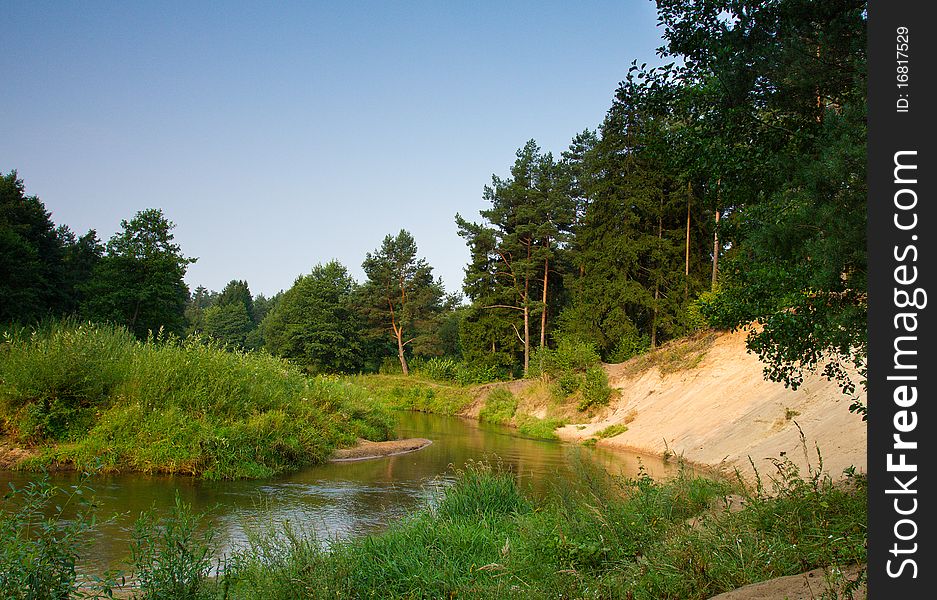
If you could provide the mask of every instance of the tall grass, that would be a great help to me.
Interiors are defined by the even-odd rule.
[[[512,476],[483,464],[472,464],[456,474],[456,482],[437,503],[377,535],[334,543],[327,552],[293,537],[276,552],[245,549],[226,576],[225,590],[229,598],[566,598],[628,598],[696,600],[771,577],[799,573],[816,567],[856,565],[865,559],[865,485],[860,478],[851,490],[795,475],[782,482],[776,497],[748,491],[748,504],[739,512],[723,510],[725,496],[738,488],[683,473],[671,481],[658,482],[645,475],[624,480],[583,464],[577,477],[559,482],[552,495],[536,504],[525,498]]]
[[[642,472],[635,478],[614,477],[592,464],[581,460],[575,477],[560,479],[550,495],[535,502],[527,498],[511,473],[484,463],[470,463],[455,473],[455,482],[436,501],[376,535],[323,544],[288,523],[277,526],[267,521],[248,528],[248,545],[219,567],[218,578],[210,578],[208,558],[213,550],[211,531],[201,536],[198,518],[180,501],[172,513],[159,521],[146,512],[135,527],[131,580],[144,598],[283,598],[611,598],[655,600],[701,600],[746,584],[828,566],[831,572],[866,561],[866,485],[863,477],[850,475],[849,485],[835,484],[818,470],[801,475],[790,461],[780,461],[770,494],[761,484],[753,490],[684,473],[669,481],[655,481]],[[79,548],[73,534],[86,531],[94,522],[64,528],[71,541],[60,546],[50,542],[60,529],[54,521],[30,536],[27,524],[39,522],[56,497],[41,485],[18,493],[28,508],[8,510],[0,501],[0,590],[13,598],[52,598],[76,591],[74,566]],[[727,494],[735,492],[746,496],[741,510],[727,510]],[[34,564],[43,566],[42,579],[36,579]]]
[[[21,443],[39,446],[43,452],[22,464],[29,469],[60,462],[83,468],[95,465],[111,471],[128,470],[193,474],[213,478],[262,477],[325,461],[335,447],[354,443],[357,436],[380,441],[392,436],[390,414],[369,402],[365,392],[333,378],[310,379],[285,362],[266,354],[229,352],[198,340],[153,339],[140,343],[120,328],[67,321],[47,324],[33,332],[7,336],[0,357],[0,422],[6,432]]]
[[[507,388],[495,388],[487,395],[484,405],[480,411],[478,419],[482,422],[488,422],[503,425],[510,423],[516,412],[518,404],[517,398]]]
[[[470,390],[465,387],[426,380],[413,375],[406,377],[398,375],[361,375],[346,379],[350,384],[359,388],[376,403],[395,410],[407,410],[444,415],[456,415],[473,401]]]

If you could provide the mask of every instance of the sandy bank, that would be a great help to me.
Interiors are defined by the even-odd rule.
[[[417,451],[431,444],[431,440],[420,438],[409,438],[409,439],[375,442],[359,438],[357,446],[336,450],[331,457],[330,462],[342,462],[364,460],[396,455]]]
[[[737,468],[750,480],[754,474],[750,459],[763,475],[775,474],[771,460],[786,456],[805,470],[808,458],[812,466],[817,467],[816,446],[820,449],[825,470],[836,478],[849,466],[866,472],[866,423],[848,410],[850,401],[835,384],[816,374],[808,375],[797,391],[764,379],[762,363],[745,349],[745,332],[721,333],[700,351],[693,367],[664,374],[658,366],[635,370],[635,360],[606,367],[611,386],[619,390],[620,396],[592,417],[559,429],[557,433],[564,440],[581,441],[594,437],[597,432],[613,424],[627,425],[627,431],[611,438],[599,440],[597,445],[634,449],[659,455],[672,454],[691,462],[731,473]],[[803,431],[809,452],[805,459],[798,425]]]

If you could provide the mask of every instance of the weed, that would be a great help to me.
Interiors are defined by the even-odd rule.
[[[613,424],[597,432],[596,435],[600,438],[609,438],[614,437],[623,433],[627,431],[628,427],[622,424]]]
[[[0,596],[12,600],[38,600],[66,598],[80,594],[76,565],[79,555],[96,524],[94,503],[87,497],[89,474],[85,473],[76,484],[64,489],[51,484],[47,475],[28,483],[20,489],[12,485],[0,504]],[[104,579],[97,582],[101,595],[86,592],[85,597],[104,597],[110,586]]]
[[[563,426],[565,422],[559,419],[553,418],[548,418],[540,419],[532,415],[522,413],[516,416],[516,421],[519,433],[524,436],[537,439],[554,440],[559,439],[554,430],[559,427]]]
[[[135,579],[145,600],[172,600],[180,598],[194,599],[210,597],[206,584],[211,567],[212,539],[211,529],[201,534],[197,530],[203,515],[192,513],[191,506],[182,501],[177,490],[173,512],[159,522],[155,515],[155,509],[142,513],[134,525],[131,544],[131,558]]]
[[[65,321],[47,324],[28,335],[21,332],[7,339],[8,346],[0,358],[0,420],[16,440],[41,445],[39,455],[21,463],[23,468],[36,468],[61,462],[84,469],[100,463],[106,471],[128,470],[193,474],[213,478],[264,477],[325,461],[336,446],[352,444],[358,436],[381,441],[391,436],[392,418],[382,407],[370,405],[365,391],[328,376],[310,379],[288,363],[266,354],[229,352],[198,340],[155,339],[139,343],[122,328]]]
[[[479,414],[479,420],[483,422],[489,422],[504,425],[509,423],[514,416],[518,404],[517,400],[509,390],[504,388],[496,388],[489,393]]]

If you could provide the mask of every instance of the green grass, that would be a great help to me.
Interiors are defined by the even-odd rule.
[[[508,389],[502,388],[495,388],[490,392],[485,401],[485,403],[479,414],[479,420],[482,422],[489,422],[501,425],[509,424],[513,418],[517,409],[518,403],[517,399]]]
[[[669,342],[658,348],[636,357],[629,361],[624,372],[627,375],[633,375],[652,368],[657,367],[663,375],[693,369],[698,367],[717,338],[717,334],[712,331],[703,331],[688,337]]]
[[[178,501],[172,514],[158,521],[145,512],[135,527],[131,578],[145,584],[147,598],[191,597],[240,599],[337,598],[583,598],[657,600],[701,600],[743,585],[818,568],[858,565],[865,563],[867,486],[863,476],[850,476],[849,485],[836,484],[817,471],[801,476],[789,461],[780,462],[770,493],[760,484],[754,489],[698,477],[684,471],[672,480],[655,481],[642,472],[635,479],[611,476],[590,462],[576,461],[576,475],[557,480],[551,494],[530,500],[511,474],[485,463],[470,463],[455,473],[455,483],[417,513],[391,524],[382,534],[330,542],[327,549],[297,525],[261,519],[247,526],[247,545],[228,558],[216,580],[208,577],[206,557],[218,551],[210,528],[203,535],[191,508]],[[11,533],[0,538],[0,568],[28,576],[32,550],[44,541],[21,534],[29,523],[37,524],[59,499],[59,491],[39,483],[0,501],[0,530]],[[73,566],[82,547],[74,544],[61,556],[39,560],[46,578],[74,591]],[[746,502],[739,511],[726,510],[725,496],[731,493],[744,494]],[[88,517],[80,527],[66,524],[66,532],[84,532],[95,523]],[[42,531],[60,532],[55,520]]]
[[[516,420],[518,431],[521,435],[531,438],[549,440],[557,440],[558,438],[554,430],[566,424],[563,420],[549,417],[540,419],[532,415],[522,413],[517,415]]]
[[[623,480],[583,466],[578,476],[559,484],[550,496],[536,503],[526,498],[510,475],[476,463],[457,473],[455,485],[433,506],[395,524],[381,534],[339,542],[324,551],[289,530],[278,535],[269,529],[257,536],[224,577],[228,598],[615,598],[701,600],[742,585],[823,566],[861,564],[865,559],[865,484],[860,479],[852,492],[823,480],[792,479],[783,483],[777,496],[749,493],[747,506],[737,513],[721,509],[723,496],[735,490],[732,486],[683,473],[669,482],[656,482],[645,476]],[[687,520],[705,514],[699,525],[690,526]]]
[[[407,410],[444,415],[456,415],[472,402],[471,390],[460,386],[430,381],[414,375],[406,377],[399,375],[361,375],[345,379],[351,384],[365,391],[367,396],[394,410]]]
[[[21,463],[22,468],[36,469],[55,464],[68,464],[79,468],[102,467],[107,471],[185,473],[214,479],[269,476],[325,461],[336,447],[353,444],[358,436],[380,441],[392,436],[392,416],[380,407],[372,406],[363,390],[333,378],[309,379],[289,364],[266,354],[230,352],[192,340],[136,341],[121,328],[66,322],[48,324],[34,333],[7,337],[0,355],[0,421],[5,432],[17,441],[39,448],[39,454]]]
[[[597,432],[596,435],[599,439],[606,438],[610,438],[618,435],[627,431],[628,427],[622,424],[613,424]]]

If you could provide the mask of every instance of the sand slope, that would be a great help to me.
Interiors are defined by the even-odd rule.
[[[748,480],[754,475],[749,456],[763,475],[776,472],[768,458],[779,458],[784,453],[804,469],[806,463],[797,424],[802,428],[810,450],[809,459],[814,466],[818,463],[814,445],[819,445],[826,471],[835,477],[846,467],[853,466],[864,473],[866,469],[866,423],[848,410],[850,401],[835,384],[816,374],[808,376],[796,392],[781,384],[763,380],[763,364],[745,349],[746,332],[720,333],[696,366],[685,370],[663,375],[657,367],[635,372],[628,363],[607,366],[610,384],[622,394],[588,422],[568,425],[556,431],[562,439],[573,441],[593,437],[597,431],[616,423],[627,423],[628,431],[612,438],[598,441],[599,445],[626,447],[659,454],[669,451],[694,463],[711,466],[731,473],[737,467]]]

